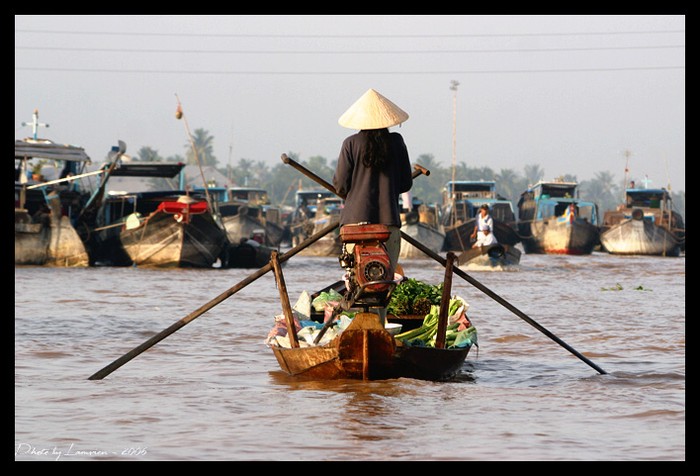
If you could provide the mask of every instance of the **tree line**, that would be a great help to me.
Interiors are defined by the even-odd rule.
[[[157,151],[147,146],[142,147],[132,159],[142,161],[175,162],[213,167],[228,178],[229,184],[215,184],[219,186],[239,186],[258,187],[267,190],[272,203],[278,206],[294,207],[294,192],[298,189],[319,189],[319,185],[293,168],[281,162],[273,166],[261,161],[240,158],[235,165],[220,166],[213,152],[213,137],[205,129],[196,129],[192,135],[192,142],[184,145],[184,156],[176,155],[162,158]],[[413,165],[418,164],[430,170],[430,176],[415,179],[412,191],[413,197],[427,203],[442,203],[442,189],[449,180],[495,180],[497,193],[512,202],[517,214],[516,205],[521,193],[545,177],[545,171],[537,164],[524,165],[521,174],[510,168],[495,171],[489,167],[470,167],[464,162],[446,168],[436,161],[432,154],[422,154],[412,160]],[[601,219],[604,212],[615,208],[624,201],[625,179],[618,179],[608,171],[596,172],[594,179],[580,181],[573,175],[567,174],[556,178],[579,183],[579,196],[582,200],[591,201],[598,205]],[[328,182],[332,182],[337,159],[329,160],[321,156],[314,156],[302,161],[297,154],[290,151],[288,156]],[[685,191],[671,191],[674,209],[685,218]],[[641,184],[641,179],[633,176],[627,178]]]

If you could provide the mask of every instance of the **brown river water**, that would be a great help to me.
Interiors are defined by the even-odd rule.
[[[685,258],[621,256],[596,252],[588,256],[522,255],[519,270],[466,272],[607,373],[602,375],[576,355],[455,274],[451,290],[470,304],[468,315],[478,331],[479,348],[472,348],[459,376],[450,382],[430,382],[408,379],[376,381],[301,381],[285,375],[264,340],[282,306],[273,273],[265,274],[99,381],[88,377],[249,277],[256,269],[158,270],[139,268],[15,268],[15,461],[546,461],[686,461]],[[294,257],[284,264],[283,274],[292,305],[302,291],[315,292],[343,276],[336,258]],[[434,285],[443,280],[445,270],[431,258],[402,262],[406,275]]]

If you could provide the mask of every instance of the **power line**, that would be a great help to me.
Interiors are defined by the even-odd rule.
[[[685,48],[685,45],[640,45],[636,46],[575,47],[533,48],[490,49],[430,50],[358,50],[342,51],[334,50],[330,51],[312,50],[279,50],[275,51],[263,50],[180,50],[162,49],[116,48],[70,47],[35,46],[15,46],[15,49],[28,50],[55,51],[98,52],[123,53],[148,53],[205,54],[281,54],[285,55],[292,54],[331,54],[335,55],[346,54],[423,54],[468,53],[515,53],[538,52],[561,52],[584,51],[625,50],[660,49]]]
[[[28,71],[73,72],[83,73],[164,74],[195,74],[202,75],[206,74],[225,75],[443,75],[466,74],[503,74],[526,73],[565,73],[588,72],[601,72],[653,70],[672,70],[685,69],[685,66],[650,66],[628,67],[596,68],[544,69],[514,70],[474,70],[452,71],[386,71],[382,72],[374,71],[305,71],[301,72],[287,71],[206,71],[198,70],[194,71],[180,70],[154,70],[83,68],[52,68],[37,66],[39,67],[15,67],[15,70]]]
[[[463,33],[453,34],[379,34],[364,35],[350,34],[345,35],[335,34],[257,34],[235,33],[185,33],[135,32],[117,31],[113,32],[97,31],[35,30],[29,29],[15,29],[15,33],[52,34],[79,35],[116,36],[164,36],[187,37],[220,37],[243,38],[340,38],[347,39],[370,38],[460,38],[489,37],[519,37],[542,36],[589,36],[608,35],[663,34],[672,34],[685,33],[685,30],[652,30],[630,31],[586,32],[554,32],[546,33],[542,32],[530,33],[493,33],[481,34],[475,33],[467,34]]]

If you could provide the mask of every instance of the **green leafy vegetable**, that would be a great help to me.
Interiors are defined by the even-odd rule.
[[[414,278],[409,278],[398,284],[392,293],[390,301],[387,310],[388,314],[399,315],[415,314],[418,315],[425,315],[430,312],[430,306],[440,304],[442,297],[443,283],[432,285],[419,281]]]

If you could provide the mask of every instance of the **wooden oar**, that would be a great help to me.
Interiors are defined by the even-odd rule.
[[[606,372],[545,328],[504,299],[456,266],[454,272],[508,309],[512,312],[566,349],[601,374],[608,374]],[[402,238],[425,253],[425,254],[439,262],[443,267],[447,266],[447,260],[402,231],[401,232]],[[327,182],[283,154],[281,159],[286,163],[292,164],[295,168],[314,180],[327,189],[335,193],[335,189]],[[429,175],[428,171],[420,166],[415,166],[416,170],[412,173],[414,178],[421,173]]]
[[[446,337],[447,323],[449,316],[449,307],[451,295],[453,266],[456,256],[453,252],[448,252],[445,268],[445,275],[443,285],[443,290],[439,312],[439,318],[435,347],[438,348],[444,349],[446,344]]]
[[[453,271],[458,275],[512,312],[566,349],[601,374],[608,374],[606,372],[541,325],[511,304],[503,298],[457,267]],[[402,231],[401,234],[402,238],[407,241],[444,266],[447,264],[446,260],[436,253]]]
[[[286,324],[289,341],[292,348],[299,348],[298,337],[294,320],[293,311],[290,303],[284,278],[279,261],[278,252],[277,250],[272,250],[270,262],[273,268],[279,292]]]
[[[169,336],[193,320],[231,296],[249,284],[270,271],[273,267],[272,262],[264,266],[237,284],[188,315],[178,321],[105,367],[92,375],[87,379],[92,380],[100,380],[157,343]],[[305,240],[297,246],[290,249],[279,258],[279,263],[284,262],[338,227],[338,223],[329,225]]]

